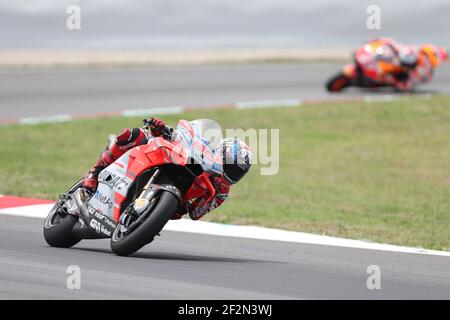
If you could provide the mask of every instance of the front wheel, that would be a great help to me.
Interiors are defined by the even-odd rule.
[[[123,225],[119,223],[113,233],[111,240],[111,248],[113,252],[120,256],[127,256],[137,251],[147,244],[153,241],[154,237],[160,232],[169,220],[175,213],[178,207],[179,200],[176,196],[169,192],[163,192],[160,196],[157,203],[152,211],[148,213],[144,220],[134,229],[128,233],[123,231]]]
[[[342,72],[341,72],[331,78],[326,84],[326,87],[329,92],[339,92],[350,85],[350,79],[343,74]]]

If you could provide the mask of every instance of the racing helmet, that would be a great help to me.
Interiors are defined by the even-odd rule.
[[[448,58],[448,53],[445,49],[429,44],[425,44],[420,47],[420,51],[426,55],[433,67],[433,68],[437,67],[440,63],[446,61]]]
[[[244,142],[240,140],[236,138],[224,139],[222,143],[222,160],[223,176],[230,184],[234,184],[238,182],[250,169],[252,161],[252,156],[251,152],[249,148]]]
[[[415,68],[417,66],[418,62],[418,53],[416,49],[412,47],[408,46],[403,46],[399,49],[398,53],[398,57],[401,65],[406,68],[411,69]]]

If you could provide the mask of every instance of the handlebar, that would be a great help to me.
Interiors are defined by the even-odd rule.
[[[143,119],[144,129],[149,130],[153,130],[160,131],[162,134],[163,138],[164,138],[167,140],[171,140],[174,130],[174,129],[168,126],[166,126],[163,128],[159,128],[154,125],[153,117],[152,119]]]

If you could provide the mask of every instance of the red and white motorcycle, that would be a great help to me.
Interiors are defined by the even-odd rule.
[[[222,174],[221,158],[215,157],[214,150],[221,137],[221,128],[215,121],[206,119],[192,121],[180,120],[176,130],[163,130],[163,137],[150,138],[148,144],[135,147],[127,152],[99,174],[99,183],[97,191],[90,195],[81,186],[81,180],[63,194],[47,216],[44,225],[44,237],[48,244],[55,247],[69,248],[83,239],[92,239],[111,238],[111,250],[118,255],[130,255],[153,241],[169,220],[174,217],[181,205],[199,198],[209,201],[216,195],[209,176]],[[148,132],[151,123],[144,120],[144,129]]]

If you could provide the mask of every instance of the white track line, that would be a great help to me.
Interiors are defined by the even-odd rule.
[[[193,221],[189,219],[182,219],[169,222],[163,230],[211,235],[275,241],[280,241],[305,244],[331,246],[351,248],[383,251],[403,253],[431,255],[450,257],[450,252],[384,244],[319,235],[253,226],[246,226],[230,225],[200,221]],[[38,218],[45,218],[54,204],[41,204],[28,206],[3,209],[0,209],[0,214]]]
[[[239,110],[247,109],[251,109],[283,107],[300,107],[304,102],[300,99],[292,99],[267,100],[255,101],[242,101],[231,105],[231,108]],[[151,108],[137,109],[128,109],[117,113],[113,112],[114,116],[118,114],[124,117],[148,116],[150,114],[177,114],[188,111],[203,109],[203,108],[175,106],[170,107]],[[34,124],[47,123],[68,122],[79,117],[76,115],[63,114],[61,115],[57,115],[38,117],[31,117],[18,119],[5,123],[0,122],[0,126],[12,124],[30,125]],[[399,100],[406,97],[404,96],[389,94],[385,94],[383,95],[367,95],[363,97],[363,101],[367,103],[376,102],[389,102]],[[414,97],[429,99],[433,97],[433,95],[428,93],[415,95]],[[318,102],[328,102],[325,100],[316,100]],[[210,106],[214,109],[220,106]],[[89,116],[83,115],[83,118],[89,118]],[[92,119],[97,117],[94,113]],[[345,98],[342,102],[346,102]],[[315,100],[311,100],[310,102],[314,102]],[[357,98],[355,101],[359,101]],[[329,102],[334,102],[330,100]]]
[[[392,95],[368,95],[363,97],[364,101],[364,102],[368,103],[373,102],[389,102],[397,100],[399,100],[399,97]]]
[[[386,94],[382,95],[367,95],[363,97],[364,102],[368,103],[375,102],[390,102],[395,101],[402,100],[412,97],[409,95],[401,95]],[[434,96],[433,95],[429,93],[426,93],[422,94],[418,94],[411,96],[415,98],[426,99],[430,99]]]
[[[122,112],[122,116],[127,117],[148,116],[154,114],[154,115],[159,114],[178,114],[183,112],[184,108],[180,106],[176,106],[172,107],[168,107],[141,109],[133,109],[125,110]]]
[[[235,104],[235,108],[238,109],[252,109],[263,108],[284,107],[297,107],[301,105],[302,104],[302,100],[298,99],[285,99],[283,100],[272,100],[254,101],[238,102]]]
[[[23,118],[19,120],[19,124],[30,125],[45,123],[54,123],[71,121],[72,120],[72,116],[68,114],[64,114],[60,115],[57,115],[41,117],[33,117]]]
[[[36,218],[45,218],[51,209],[54,205],[55,204],[36,204],[38,205],[33,205],[16,207],[0,209],[0,214],[29,217]]]

